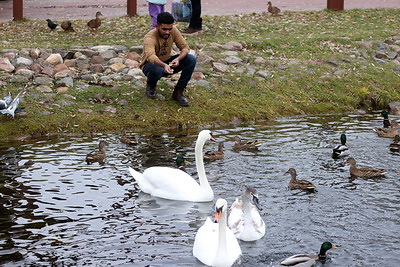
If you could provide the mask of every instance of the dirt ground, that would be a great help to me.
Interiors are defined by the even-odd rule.
[[[88,0],[84,1],[74,0],[25,0],[23,3],[23,16],[29,19],[38,20],[44,20],[48,18],[58,21],[68,19],[89,19],[93,18],[96,11],[101,11],[105,17],[119,17],[127,14],[127,0]],[[297,0],[272,0],[273,5],[279,7],[284,12],[285,10],[289,11],[320,10],[326,8],[328,3],[344,1],[344,9],[353,9],[358,8],[362,9],[371,8],[400,8],[400,0]],[[266,10],[268,0],[202,0],[202,14],[207,15],[228,15],[244,13],[259,13]],[[0,0],[0,22],[9,21],[13,19],[13,0]],[[137,0],[137,13],[141,15],[148,14],[148,5],[146,0]],[[169,0],[166,6],[166,11],[171,11],[171,4],[173,0]]]

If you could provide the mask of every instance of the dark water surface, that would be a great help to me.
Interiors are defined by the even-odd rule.
[[[192,255],[192,247],[197,230],[212,213],[214,203],[197,203],[170,201],[139,194],[128,171],[128,165],[140,170],[156,165],[175,166],[174,160],[177,154],[183,154],[191,163],[186,169],[195,174],[194,145],[198,131],[187,132],[137,133],[140,145],[130,146],[120,143],[117,135],[104,135],[92,137],[72,136],[52,138],[19,143],[1,143],[0,151],[0,266],[80,266],[84,265],[155,266],[202,266]],[[321,242],[328,240],[342,248],[328,251],[330,260],[323,266],[399,266],[400,200],[400,156],[389,151],[390,139],[377,137],[371,128],[382,125],[382,118],[366,115],[330,115],[324,116],[289,118],[242,127],[212,130],[216,140],[225,142],[226,159],[205,163],[207,176],[217,198],[224,197],[230,205],[247,184],[258,190],[263,208],[261,214],[266,224],[266,236],[255,242],[240,242],[243,254],[240,266],[274,266],[278,260],[295,253],[318,253]],[[333,160],[330,156],[333,147],[338,144],[341,132],[347,133],[351,154],[360,165],[368,165],[389,170],[385,178],[372,180],[350,179],[348,167],[339,165],[343,160]],[[307,179],[317,185],[318,193],[311,194],[288,190],[289,175],[283,175],[291,166],[297,169],[299,179]],[[104,166],[97,164],[87,165],[84,160],[87,153],[96,148],[100,139],[107,140],[107,162]],[[232,151],[235,135],[245,139],[257,139],[263,143],[258,151]],[[216,150],[217,143],[206,143],[204,150]]]

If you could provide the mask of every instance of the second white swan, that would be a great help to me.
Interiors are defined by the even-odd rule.
[[[246,241],[254,241],[259,239],[263,237],[265,233],[265,224],[258,211],[258,210],[262,210],[258,200],[258,194],[255,188],[249,187],[246,186],[243,192],[242,200],[237,199],[232,205],[229,211],[228,222],[229,227],[234,233],[237,238]]]
[[[227,201],[224,199],[217,199],[215,206],[215,214],[214,221],[219,223],[213,223],[208,216],[206,221],[199,229],[195,237],[195,241],[193,247],[193,255],[204,264],[211,266],[225,267],[226,266],[232,266],[242,253],[238,242],[234,234],[227,226]]]

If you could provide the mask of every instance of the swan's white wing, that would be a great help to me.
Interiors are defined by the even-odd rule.
[[[252,220],[252,226],[253,226],[255,231],[259,237],[260,239],[265,233],[265,223],[261,217],[257,209],[253,204],[250,210],[252,212],[250,212]]]
[[[240,236],[243,230],[244,225],[243,214],[244,216],[243,211],[242,201],[236,198],[235,202],[231,205],[228,216],[228,227],[232,230],[236,237]]]
[[[314,259],[304,254],[297,254],[292,256],[291,256],[280,262],[281,265],[289,266],[304,267],[308,267],[313,266],[316,262]]]
[[[200,190],[200,185],[188,174],[178,169],[166,167],[152,167],[144,170],[143,177],[152,185],[152,195],[164,198],[178,200],[186,200],[191,199],[195,197],[199,194]]]
[[[167,167],[151,167],[147,169],[142,174],[130,168],[129,169],[132,175],[138,183],[141,190],[146,193],[159,197],[167,199],[180,200],[194,200],[201,193],[200,186],[190,175],[178,169]]]
[[[193,255],[199,260],[203,263],[210,266],[213,264],[217,252],[218,246],[218,236],[219,232],[217,223],[213,223],[208,216],[205,223],[201,226],[196,234],[195,239],[193,247]]]

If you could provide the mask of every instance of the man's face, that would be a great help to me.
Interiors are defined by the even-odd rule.
[[[173,24],[158,24],[157,23],[156,28],[160,36],[164,39],[168,39],[172,30],[173,26]]]

